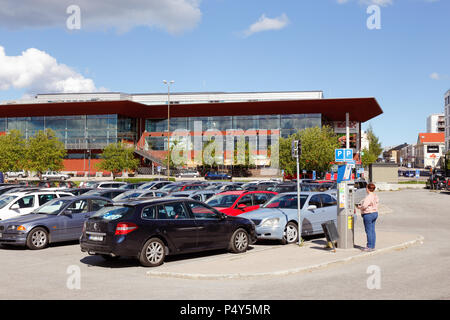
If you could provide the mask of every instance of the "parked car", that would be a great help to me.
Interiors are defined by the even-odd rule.
[[[124,185],[119,186],[119,189],[123,189],[130,190],[137,189],[144,184],[146,183],[144,182],[139,182],[137,183],[128,183]]]
[[[152,181],[142,184],[143,185],[139,186],[139,189],[143,189],[156,190],[163,188],[164,186],[173,184],[173,182],[167,181]]]
[[[26,246],[30,249],[36,250],[45,248],[50,243],[75,240],[80,238],[84,221],[91,215],[107,204],[113,202],[109,199],[92,196],[69,196],[71,197],[57,198],[52,200],[44,204],[29,214],[22,216],[10,219],[0,223],[0,243],[12,245],[17,245]]]
[[[85,193],[85,195],[90,195],[104,197],[110,199],[112,199],[117,196],[123,193],[128,191],[128,190],[116,188],[114,189],[100,189],[96,188],[98,189],[94,189]]]
[[[277,185],[276,185],[272,188],[268,189],[268,191],[271,191],[279,193],[292,192],[296,191],[297,189],[297,184],[295,183],[281,183]]]
[[[257,239],[263,239],[279,240],[284,244],[294,243],[298,241],[298,211],[297,192],[279,194],[274,197],[259,209],[239,215],[253,221],[256,225]],[[300,202],[302,226],[302,236],[318,234],[322,234],[323,230],[320,224],[332,220],[337,226],[337,199],[326,193],[308,192],[302,192],[300,196]]]
[[[161,265],[167,255],[219,249],[228,249],[236,253],[241,253],[246,251],[249,245],[253,244],[256,239],[255,226],[251,220],[237,217],[229,217],[203,203],[189,199],[160,198],[152,200],[121,203],[106,206],[93,215],[85,222],[80,242],[81,250],[92,255],[100,255],[107,259],[124,256],[129,257],[137,257],[143,266],[155,267]]]
[[[94,187],[94,188],[101,189],[117,189],[123,186],[127,185],[127,182],[121,182],[117,181],[117,182],[108,181],[106,182],[97,182]]]
[[[232,176],[227,173],[221,172],[215,172],[209,171],[211,172],[207,172],[204,177],[207,180],[228,180],[232,179]]]
[[[206,204],[228,215],[235,216],[239,215],[243,213],[258,209],[258,208],[277,194],[275,192],[263,191],[233,191],[223,192],[216,195],[207,200]]]
[[[27,171],[23,170],[19,171],[13,172],[10,171],[8,172],[4,172],[4,178],[8,178],[6,179],[13,178],[24,178],[28,176],[28,175]]]
[[[128,199],[135,199],[143,197],[160,197],[167,196],[167,192],[161,192],[150,190],[141,190],[138,189],[134,190],[130,190],[122,193],[118,195],[111,199],[115,202],[120,201],[124,201]]]
[[[0,220],[4,220],[15,217],[25,215],[30,213],[40,206],[53,199],[62,197],[67,196],[73,196],[73,194],[67,192],[51,191],[27,191],[23,192],[7,193],[0,196]]]
[[[68,192],[74,195],[75,196],[79,196],[92,190],[94,190],[91,188],[66,188],[68,189],[63,189],[59,191]]]
[[[169,193],[179,192],[181,191],[200,190],[204,189],[207,186],[203,184],[180,184],[170,189]]]
[[[172,197],[187,197],[201,202],[205,202],[206,201],[213,196],[219,192],[216,190],[187,190],[189,191],[184,191],[174,192],[169,195]]]
[[[70,175],[55,171],[47,171],[42,174],[42,179],[45,180],[66,180],[70,179]]]
[[[190,177],[199,177],[200,175],[200,173],[196,170],[181,170],[175,175],[179,178]]]

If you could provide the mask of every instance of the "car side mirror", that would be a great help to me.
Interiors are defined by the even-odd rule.
[[[244,204],[238,204],[237,208],[240,209],[245,209],[247,206]]]
[[[68,209],[64,211],[63,214],[67,216],[72,217],[73,211],[72,210],[68,210]]]
[[[315,205],[309,205],[307,209],[308,210],[313,210],[317,209],[317,206]]]
[[[19,204],[16,203],[14,204],[10,207],[10,209],[15,210],[21,209],[20,208]]]

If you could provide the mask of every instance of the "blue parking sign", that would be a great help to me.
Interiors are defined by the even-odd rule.
[[[353,149],[335,149],[335,162],[343,162],[352,161],[353,159]]]
[[[346,149],[335,149],[335,162],[344,162],[345,157],[344,157],[345,155],[344,150]]]

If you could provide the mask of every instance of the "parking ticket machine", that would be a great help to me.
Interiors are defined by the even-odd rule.
[[[337,190],[337,198],[338,202],[337,209],[337,228],[339,236],[337,243],[337,247],[343,249],[352,249],[354,246],[354,226],[356,209],[354,201],[354,192],[355,188],[354,181],[351,180],[347,181],[342,181],[338,183]]]

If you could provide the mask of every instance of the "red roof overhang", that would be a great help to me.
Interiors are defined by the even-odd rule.
[[[365,122],[383,113],[381,108],[375,98],[344,98],[338,99],[292,100],[271,101],[215,103],[183,104],[170,104],[170,117],[230,116],[235,115],[260,115],[283,114],[301,114],[320,113],[329,120],[336,121],[345,121],[345,112],[349,113],[350,121]],[[28,104],[16,104],[0,105],[0,117],[23,117],[46,116],[92,115],[107,114],[117,114],[129,117],[161,119],[167,118],[167,105],[148,105],[126,100],[116,101],[71,102]]]

